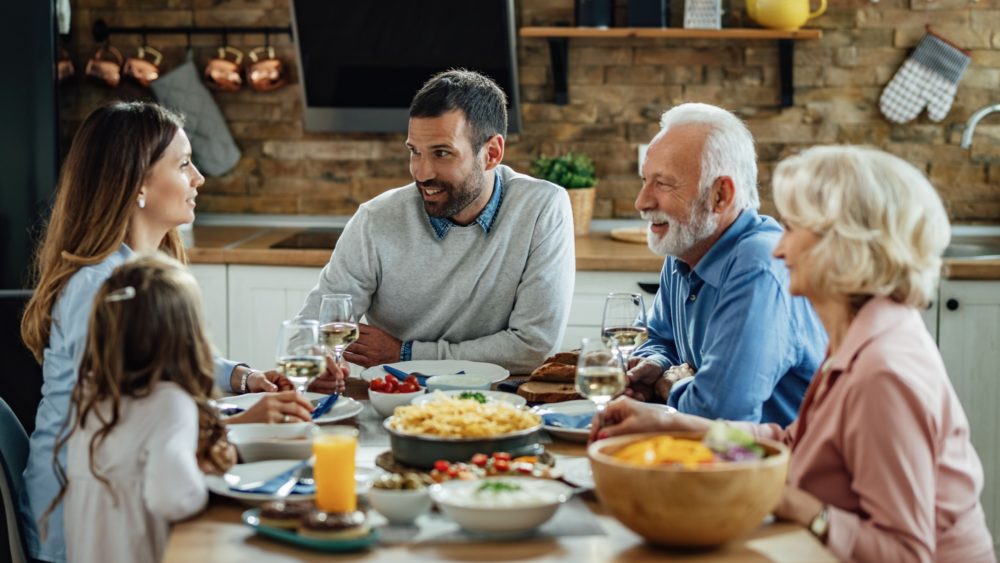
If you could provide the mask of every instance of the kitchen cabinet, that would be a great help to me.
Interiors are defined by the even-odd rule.
[[[275,366],[276,339],[282,322],[291,318],[298,313],[308,293],[317,284],[321,268],[230,265],[228,269],[228,357],[233,360],[246,363],[258,369],[269,369]]]
[[[1000,371],[1000,281],[962,281],[945,279],[941,282],[940,293],[938,344],[947,370],[969,420],[973,443],[984,467],[985,483],[982,499],[988,526],[994,535],[995,546],[1000,552],[1000,442],[996,439],[1000,430]]]
[[[228,277],[227,266],[223,264],[192,264],[189,268],[201,288],[203,310],[206,326],[211,342],[220,356],[228,358]]]
[[[602,323],[605,300],[610,292],[642,293],[647,310],[651,306],[659,280],[659,274],[655,272],[616,272],[578,271],[575,280],[575,287],[567,327],[559,349],[564,351],[579,348],[581,339],[588,337],[599,337]]]

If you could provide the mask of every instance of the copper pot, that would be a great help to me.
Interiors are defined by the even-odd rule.
[[[125,76],[134,80],[142,86],[147,87],[159,77],[160,72],[159,65],[162,60],[162,54],[157,49],[147,46],[140,46],[135,57],[128,58],[123,69]]]
[[[251,62],[248,66],[247,73],[248,83],[253,90],[263,92],[275,90],[287,84],[287,76],[283,62],[275,57],[274,48],[269,46],[255,48],[247,54]],[[265,53],[267,58],[262,57]]]
[[[207,85],[211,88],[224,91],[234,91],[239,90],[242,84],[242,78],[240,73],[243,54],[240,50],[230,46],[219,47],[217,57],[210,60],[205,69],[204,78]]]
[[[89,59],[85,68],[85,75],[90,78],[109,87],[117,87],[121,79],[121,69],[124,59],[120,51],[114,47],[108,44],[100,46],[93,56]]]
[[[69,53],[64,49],[60,49],[59,54],[59,59],[57,60],[56,67],[57,83],[62,84],[75,75],[75,67]]]

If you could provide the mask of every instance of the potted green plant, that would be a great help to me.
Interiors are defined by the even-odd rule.
[[[544,155],[539,156],[532,164],[532,172],[536,177],[547,180],[565,188],[569,196],[573,213],[574,231],[576,236],[584,236],[588,234],[593,213],[596,192],[595,187],[597,183],[593,161],[585,154],[568,152],[564,155],[549,158]]]

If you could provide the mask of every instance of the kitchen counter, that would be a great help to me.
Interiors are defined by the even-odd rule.
[[[272,245],[304,229],[299,226],[267,227],[262,226],[196,226],[193,230],[193,243],[188,249],[189,261],[196,264],[243,264],[285,266],[322,267],[329,261],[330,251],[325,249],[271,249]],[[655,255],[644,245],[613,240],[607,231],[594,230],[588,236],[576,238],[576,264],[579,271],[627,271],[660,272],[663,259]],[[945,259],[944,278],[960,280],[1000,280],[1000,260],[976,259]]]

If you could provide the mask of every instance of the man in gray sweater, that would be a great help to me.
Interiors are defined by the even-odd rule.
[[[433,76],[412,99],[407,140],[414,183],[385,192],[362,205],[344,229],[330,260],[299,313],[299,318],[317,318],[323,294],[346,293],[352,295],[355,315],[366,315],[368,323],[360,325],[360,338],[345,351],[344,359],[365,367],[407,360],[458,359],[497,363],[515,373],[529,373],[560,343],[567,322],[575,275],[575,259],[571,209],[564,188],[521,174],[502,164],[507,126],[506,95],[491,79],[472,71],[452,70]],[[343,376],[335,369],[320,380],[330,382]]]

